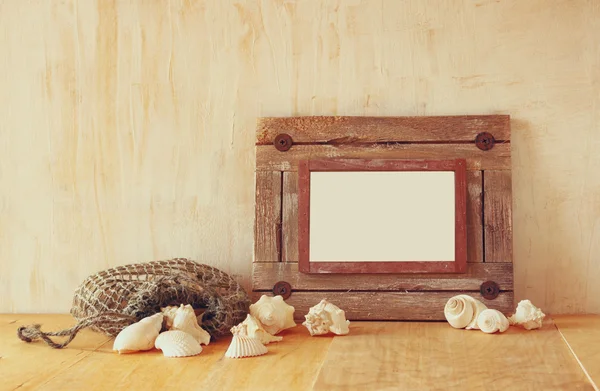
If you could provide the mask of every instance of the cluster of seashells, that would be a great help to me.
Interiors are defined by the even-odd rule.
[[[210,334],[200,326],[192,305],[183,305],[163,308],[161,312],[145,318],[123,329],[117,336],[113,345],[113,350],[121,354],[145,351],[155,348],[161,350],[165,357],[186,357],[198,355],[202,352],[202,345],[208,345],[210,341]],[[161,332],[164,325],[167,331]]]
[[[200,326],[192,305],[181,305],[162,308],[161,312],[145,318],[123,329],[117,336],[113,345],[113,350],[123,354],[150,350],[154,348],[161,350],[165,357],[186,357],[198,355],[202,352],[202,346],[210,343],[210,334]],[[230,329],[233,335],[232,341],[224,356],[230,358],[238,358],[259,356],[268,353],[267,345],[272,342],[279,342],[284,338],[276,335],[282,331],[296,326],[294,319],[295,308],[285,302],[282,296],[271,297],[263,295],[258,301],[250,306],[250,312],[244,321]],[[345,312],[324,298],[305,315],[306,321],[302,323],[308,330],[311,336],[329,334],[344,335],[349,333],[349,322],[345,317]]]
[[[450,298],[446,304],[444,310],[444,314],[448,322],[452,327],[457,328],[471,330],[471,329],[480,330],[486,333],[506,332],[510,325],[523,327],[527,330],[531,330],[541,328],[545,314],[528,300],[523,300],[519,302],[515,313],[511,317],[507,318],[501,312],[494,309],[489,309],[480,301],[468,295],[461,294]]]
[[[296,326],[294,319],[295,308],[285,302],[282,296],[269,296],[263,295],[258,301],[250,306],[250,313],[243,322],[231,328],[233,339],[225,355],[229,358],[239,358],[259,356],[268,353],[266,345],[272,342],[279,342],[284,338],[276,335],[282,331]],[[345,318],[345,314],[343,310],[323,299],[320,303],[310,309],[303,324],[308,329],[311,336],[332,333],[339,335],[349,334],[349,322]]]

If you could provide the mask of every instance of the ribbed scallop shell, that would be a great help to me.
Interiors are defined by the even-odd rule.
[[[268,350],[260,341],[259,339],[241,336],[239,335],[234,335],[231,343],[228,349],[225,354],[225,357],[232,358],[240,358],[258,356],[266,354]]]
[[[501,333],[505,331],[509,328],[509,322],[507,318],[500,312],[494,309],[486,309],[480,313],[477,322],[479,329],[485,333],[492,333],[499,332]]]
[[[202,351],[202,346],[195,340],[193,336],[185,332],[178,330],[162,332],[157,338],[155,344],[155,348],[162,350],[164,357],[185,357],[199,355]]]

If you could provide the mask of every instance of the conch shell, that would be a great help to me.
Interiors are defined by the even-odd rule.
[[[302,323],[308,330],[311,336],[318,335],[322,335],[331,332],[338,335],[345,335],[349,333],[349,327],[350,322],[345,318],[345,312],[338,307],[324,299],[316,305],[310,308],[309,313],[305,317],[306,321]]]
[[[487,308],[482,302],[467,295],[458,295],[449,299],[444,308],[444,315],[451,326],[455,328],[478,329],[477,320],[480,313]]]
[[[542,323],[545,315],[539,308],[532,304],[530,300],[521,300],[518,304],[515,314],[508,318],[509,323],[512,325],[517,325],[521,326],[527,330],[537,329],[542,327]]]
[[[173,330],[161,333],[156,339],[155,344],[155,348],[162,350],[164,357],[185,357],[198,355],[203,351],[201,346],[192,335],[180,330]]]
[[[479,315],[477,320],[477,324],[480,330],[486,333],[505,332],[509,327],[509,323],[507,318],[502,313],[497,310],[493,309],[484,309]]]
[[[232,358],[239,358],[259,356],[265,354],[269,351],[261,342],[258,338],[252,338],[243,335],[247,335],[246,325],[242,323],[242,324],[232,327],[231,330],[234,335],[231,343],[225,354],[225,357]]]
[[[113,345],[113,350],[118,351],[119,354],[130,353],[152,349],[162,327],[163,319],[163,314],[159,313],[145,318],[136,323],[130,325],[124,328],[117,336]]]
[[[178,306],[170,306],[162,308],[161,307],[161,311],[164,316],[165,323],[167,330],[170,330],[173,325],[173,323],[176,313],[179,308]]]
[[[283,337],[274,336],[270,334],[265,330],[260,322],[252,315],[248,314],[245,320],[240,324],[236,328],[238,335],[246,337],[255,338],[259,340],[263,345],[267,345],[271,342],[277,342],[282,341]],[[234,329],[232,327],[232,334]],[[239,327],[243,325],[244,327]]]
[[[250,306],[250,314],[260,321],[266,331],[272,335],[275,335],[281,331],[296,326],[293,316],[295,310],[294,307],[287,304],[280,295],[272,297],[262,295],[258,301]]]
[[[189,304],[184,306],[183,303],[175,312],[175,313],[170,330],[178,330],[183,331],[193,336],[196,341],[201,344],[208,345],[210,341],[210,334],[199,325],[193,307]]]

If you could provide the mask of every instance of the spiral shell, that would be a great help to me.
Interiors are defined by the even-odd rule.
[[[486,309],[480,313],[477,322],[479,329],[485,333],[505,332],[509,327],[509,321],[502,313],[497,310],[493,309]]]
[[[308,330],[311,336],[318,335],[322,335],[331,332],[337,335],[345,335],[349,333],[349,326],[350,322],[345,318],[345,312],[335,305],[324,299],[316,305],[310,308],[308,313],[305,317],[306,321],[302,323]]]
[[[116,337],[113,346],[113,350],[118,351],[119,354],[130,353],[152,349],[159,334],[162,327],[163,317],[162,313],[157,313],[157,314],[147,317],[139,321],[124,328]]]
[[[210,334],[202,328],[199,324],[193,308],[189,303],[187,306],[182,305],[176,310],[174,316],[170,330],[178,330],[183,331],[193,336],[197,342],[206,345],[208,345],[210,341]]]
[[[281,331],[296,326],[293,316],[295,311],[294,307],[287,304],[280,295],[272,297],[262,295],[258,301],[250,306],[250,314],[256,318],[263,326],[266,331],[272,335],[275,335]]]
[[[178,330],[162,332],[157,338],[155,344],[155,348],[162,350],[164,357],[185,357],[199,355],[202,351],[202,347],[193,336],[185,332]]]
[[[477,323],[477,319],[480,313],[487,308],[483,303],[467,295],[458,295],[449,299],[444,308],[444,314],[449,324],[455,328],[478,329]]]
[[[241,323],[236,326],[232,327],[231,332],[238,335],[246,337],[255,338],[259,340],[264,346],[272,342],[277,342],[282,341],[283,337],[274,336],[269,333],[265,330],[260,322],[252,315],[248,314],[245,320]]]
[[[509,323],[513,325],[517,325],[529,330],[540,328],[542,327],[542,323],[545,315],[539,308],[532,304],[530,300],[521,300],[518,304],[515,314],[508,318]]]

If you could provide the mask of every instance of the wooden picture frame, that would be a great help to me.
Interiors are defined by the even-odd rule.
[[[298,263],[299,271],[303,273],[348,273],[352,274],[373,273],[465,273],[467,264],[467,200],[466,161],[462,159],[440,160],[397,160],[375,159],[324,159],[322,160],[300,160],[298,168],[298,249],[299,254]],[[450,260],[428,261],[366,261],[350,262],[346,261],[320,262],[311,261],[310,254],[310,208],[311,172],[381,172],[383,171],[440,172],[454,172],[454,259]]]
[[[257,119],[255,146],[255,196],[254,247],[252,265],[252,299],[257,300],[263,295],[281,295],[287,303],[295,307],[295,317],[301,322],[310,308],[324,298],[342,308],[349,320],[445,320],[443,308],[449,298],[459,294],[467,294],[482,301],[486,306],[510,315],[515,309],[513,268],[511,120],[509,115],[496,114],[490,115],[422,116],[393,117],[339,116],[266,117]],[[464,159],[466,163],[467,205],[467,260],[465,273],[304,273],[299,270],[298,204],[300,197],[298,182],[300,162],[332,159],[401,160],[443,160]]]

